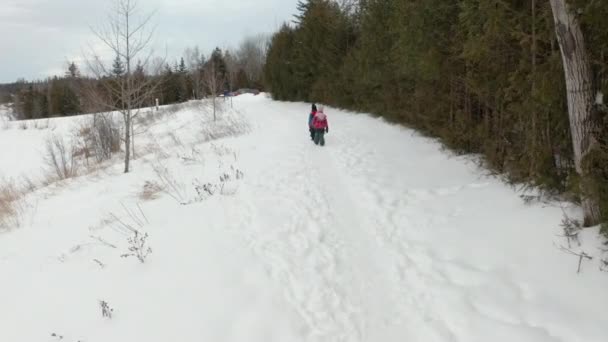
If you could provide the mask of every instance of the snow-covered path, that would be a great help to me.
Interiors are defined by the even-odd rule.
[[[0,341],[23,342],[130,342],[203,341],[226,342],[513,342],[604,342],[608,340],[608,273],[599,271],[602,244],[596,228],[581,233],[582,249],[595,259],[583,262],[581,274],[576,274],[578,258],[559,250],[562,209],[558,203],[525,204],[517,192],[479,170],[469,158],[450,156],[439,144],[412,131],[368,116],[328,109],[330,128],[325,148],[314,146],[307,135],[308,104],[275,102],[266,97],[246,95],[234,98],[234,107],[251,122],[251,133],[208,141],[201,133],[224,129],[243,117],[232,112],[217,124],[194,103],[173,114],[160,115],[136,145],[151,152],[133,162],[134,172],[122,175],[119,157],[108,169],[45,187],[31,194],[32,209],[24,213],[23,226],[0,234]],[[0,132],[0,144],[19,148],[0,151],[0,173],[16,178],[44,173],[44,143],[49,134],[69,135],[77,121],[66,117],[32,130],[10,124]],[[122,256],[130,246],[125,239],[133,236],[124,223],[148,234],[153,252],[144,263]],[[228,174],[231,178],[225,190],[206,196],[200,187]],[[151,200],[140,197],[146,184],[164,184],[166,192]],[[99,300],[108,301],[116,311],[112,320],[100,316]],[[578,215],[577,208],[563,204],[571,215]]]
[[[607,278],[590,265],[587,274],[575,276],[576,258],[562,254],[552,243],[562,243],[558,237],[561,209],[556,207],[526,206],[516,193],[497,180],[484,177],[473,163],[464,158],[450,157],[433,141],[417,136],[411,131],[368,117],[330,111],[330,132],[326,148],[315,147],[306,136],[305,120],[308,107],[302,104],[282,104],[254,98],[238,105],[256,124],[254,132],[241,148],[242,164],[248,175],[246,183],[250,215],[243,228],[248,234],[250,244],[285,291],[285,295],[307,322],[309,339],[317,341],[604,341],[608,336],[608,319],[602,318],[604,307],[597,302],[608,303]],[[574,296],[583,291],[596,294],[592,296]]]

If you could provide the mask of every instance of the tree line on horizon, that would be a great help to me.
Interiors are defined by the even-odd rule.
[[[487,167],[516,184],[526,184],[540,188],[547,194],[564,196],[579,202],[591,199],[594,208],[585,211],[587,225],[608,221],[608,109],[602,102],[608,88],[608,2],[597,0],[424,0],[300,0],[293,22],[285,23],[271,38],[265,70],[266,86],[276,100],[319,102],[342,108],[371,113],[408,126],[440,140],[456,152],[482,154]],[[589,80],[584,81],[586,94],[593,93],[593,100],[587,98],[584,142],[573,143],[569,118],[568,98],[575,92],[567,92],[561,47],[580,42],[567,31],[559,38],[554,15],[553,5],[570,9],[561,13],[580,25],[588,58]],[[573,146],[580,146],[590,140],[582,158],[575,158]]]
[[[154,90],[146,101],[145,106],[154,106],[157,98],[161,105],[179,103],[195,99],[200,99],[210,95],[209,80],[210,69],[214,69],[213,74],[217,82],[214,91],[220,93],[246,88],[262,89],[263,85],[262,75],[266,44],[264,36],[254,36],[244,39],[236,51],[215,48],[207,57],[196,47],[186,49],[183,57],[171,63],[162,60],[163,65],[149,72],[140,64],[136,65],[132,76],[137,79],[155,79],[159,85]],[[102,112],[106,110],[92,95],[99,98],[99,93],[107,92],[104,84],[111,83],[125,76],[126,70],[122,59],[117,57],[108,63],[107,72],[98,78],[81,71],[81,67],[74,62],[68,63],[64,75],[50,77],[43,80],[26,81],[22,79],[12,83],[0,85],[0,103],[11,103],[15,119],[34,119],[78,115],[80,114]]]

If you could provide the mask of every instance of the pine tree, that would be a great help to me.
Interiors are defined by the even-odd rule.
[[[120,56],[116,56],[113,62],[112,69],[112,75],[115,77],[120,77],[124,75],[125,71],[124,64],[121,59]]]
[[[183,56],[180,60],[176,74],[177,81],[179,89],[178,94],[178,101],[181,102],[187,101],[189,99],[192,92],[192,83],[190,77],[189,77],[187,68]]]
[[[597,189],[591,195],[600,200],[600,210],[605,221],[608,217],[608,108],[602,101],[608,89],[608,2],[577,0],[568,0],[568,4],[577,10],[576,18],[580,23],[588,50],[592,89],[596,99],[588,125],[593,127],[594,148],[586,154],[581,166],[588,170],[582,180],[577,176],[573,161],[574,154],[567,113],[566,93],[562,63],[550,3],[537,0],[360,0],[355,8],[340,7],[327,0],[300,0],[292,25],[283,25],[270,41],[264,76],[267,88],[280,100],[318,100],[343,107],[370,112],[414,127],[439,138],[457,151],[483,153],[488,166],[498,172],[505,172],[510,181],[528,183],[550,191],[571,191],[581,195],[578,182],[593,182],[584,189]]]
[[[75,63],[76,62],[70,62],[68,67],[68,71],[66,73],[66,77],[68,77],[75,78],[80,77],[80,73],[79,69]]]
[[[187,72],[187,68],[183,57],[181,57],[179,64],[178,71],[179,73],[184,74]]]
[[[269,47],[265,69],[264,71],[267,88],[271,90],[274,97],[279,100],[300,100],[299,91],[302,82],[298,77],[294,77],[294,57],[297,52],[294,47],[295,43],[295,30],[285,23],[280,30],[272,38]]]
[[[180,90],[178,78],[178,74],[175,73],[173,68],[168,64],[166,64],[162,75],[163,79],[163,97],[162,95],[163,104],[169,104],[179,102],[180,98]]]

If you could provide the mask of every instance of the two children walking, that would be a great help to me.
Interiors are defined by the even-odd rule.
[[[328,123],[326,113],[325,115],[323,106],[319,106],[318,110],[316,105],[312,103],[312,109],[308,119],[308,123],[311,140],[317,145],[325,146],[325,141],[324,136],[328,131]]]

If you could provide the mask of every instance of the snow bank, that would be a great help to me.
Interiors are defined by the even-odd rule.
[[[585,230],[573,251],[584,251],[595,258],[583,261],[580,274],[576,273],[579,259],[558,249],[568,243],[559,235],[562,210],[577,218],[581,210],[566,203],[524,203],[517,192],[493,178],[488,178],[467,158],[446,155],[439,144],[412,131],[368,116],[328,109],[330,130],[325,148],[312,145],[305,125],[309,104],[273,102],[263,94],[238,96],[215,121],[208,110],[196,103],[176,107],[161,115],[141,118],[145,132],[138,137],[133,172],[123,175],[119,157],[104,170],[39,189],[30,195],[32,207],[22,228],[0,234],[0,323],[0,341],[147,341],[283,341],[570,341],[601,342],[608,340],[608,317],[604,314],[608,298],[608,274],[599,270],[603,244],[596,230]],[[0,150],[0,169],[8,176],[36,172],[41,166],[40,148],[46,134],[70,132],[80,118],[52,120],[48,129],[21,129],[14,127],[0,131],[0,145],[19,148]],[[136,229],[140,238],[148,234],[142,246],[131,244]],[[103,317],[101,301],[113,309],[111,318]],[[152,252],[139,261],[134,248]]]

